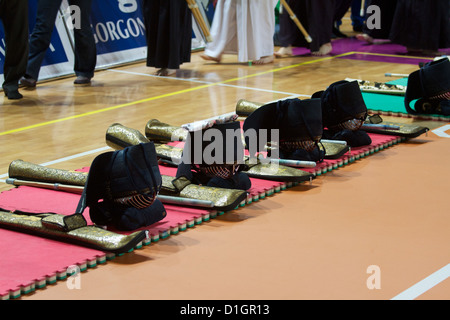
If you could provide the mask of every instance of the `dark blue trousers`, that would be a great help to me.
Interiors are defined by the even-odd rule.
[[[26,76],[37,80],[41,66],[50,43],[58,11],[61,5],[62,0],[38,0],[36,23],[30,37],[30,47],[28,61],[28,65],[26,71]],[[90,20],[92,0],[68,0],[70,6],[78,6],[80,9],[80,28],[74,28],[74,47],[75,59],[74,71],[77,76],[85,76],[91,78],[93,77],[96,64],[96,47]]]

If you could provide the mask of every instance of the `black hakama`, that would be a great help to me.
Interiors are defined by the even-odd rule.
[[[25,74],[28,58],[28,52],[29,48],[28,41],[29,34],[28,23],[28,2],[15,0],[11,1],[0,1],[0,21],[1,19],[4,27],[4,41],[6,42],[4,66],[4,82],[2,85],[5,93],[17,91],[19,84],[19,79]]]
[[[389,39],[394,43],[402,45],[411,49],[437,51],[440,48],[450,48],[450,0],[398,0],[397,6]]]
[[[185,62],[190,62],[191,54],[192,28],[192,14],[187,4],[187,0],[143,0],[143,14],[145,22],[148,53],[147,54],[147,66],[151,67],[160,68],[179,69],[180,65]]]
[[[379,7],[379,16],[374,16],[375,19],[380,19],[379,23],[380,25],[375,28],[375,27],[367,25],[367,20],[363,30],[364,33],[375,39],[389,39],[389,37],[391,30],[397,5],[397,0],[368,0],[368,8],[372,5]],[[377,14],[374,12],[369,10],[366,14],[366,19],[371,20],[370,16]],[[369,23],[371,25],[370,20]]]
[[[334,21],[333,19],[334,22],[339,21],[342,19],[349,10],[352,4],[352,1],[354,0],[335,0],[335,4]]]
[[[318,51],[323,44],[330,43],[334,19],[335,9],[335,0],[287,0],[287,2],[312,39],[312,43],[308,43],[305,39],[303,35],[289,15],[287,11],[283,8],[282,12],[279,17],[280,24],[279,39],[281,47],[287,47],[290,45],[296,47],[307,47],[313,52]]]

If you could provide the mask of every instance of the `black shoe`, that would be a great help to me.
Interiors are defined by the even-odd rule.
[[[34,78],[26,77],[25,76],[20,79],[20,84],[25,87],[32,88],[36,87],[37,80],[33,79]]]
[[[9,100],[15,100],[22,99],[23,97],[23,95],[19,93],[18,89],[10,91],[6,89],[4,89],[5,96],[8,97]]]
[[[79,85],[87,85],[91,83],[91,78],[83,76],[76,76],[78,77],[74,80],[74,84]]]

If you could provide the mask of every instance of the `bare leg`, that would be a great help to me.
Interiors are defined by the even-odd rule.
[[[365,41],[370,44],[373,44],[374,43],[374,39],[370,36],[364,33],[362,34],[360,34],[356,35],[356,38],[361,41]]]
[[[261,65],[271,63],[273,62],[275,57],[274,55],[269,55],[271,56],[266,56],[262,57],[258,60],[256,60],[252,61],[252,64],[259,65]]]
[[[210,61],[214,61],[218,63],[220,63],[221,60],[221,56],[217,57],[218,58],[210,56],[205,54],[201,54],[200,57],[205,60]]]
[[[276,52],[274,53],[275,57],[286,57],[293,56],[293,49],[291,45],[287,46],[289,47],[282,47]]]
[[[358,40],[367,42],[369,44],[382,44],[389,43],[392,42],[388,39],[376,39],[372,37],[367,34],[359,34],[355,36]]]
[[[331,43],[326,43],[321,46],[318,51],[311,52],[312,55],[317,56],[325,56],[331,53],[332,49],[332,47]]]

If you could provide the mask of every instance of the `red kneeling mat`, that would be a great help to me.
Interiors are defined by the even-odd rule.
[[[104,263],[115,255],[83,247],[7,230],[0,228],[0,299],[14,299],[59,280],[65,279],[67,275],[67,269],[72,266],[77,266],[82,270]],[[63,214],[73,214],[76,209],[80,195],[57,191],[22,186],[0,193],[0,208],[13,211],[18,210],[29,212],[53,212]],[[208,220],[223,213],[210,210],[169,205],[165,205],[167,217],[161,221],[145,229],[149,230],[150,239],[143,245],[160,240]],[[314,169],[304,169],[319,175],[327,172],[383,149],[399,142],[401,138],[394,136],[371,134],[372,142],[370,146],[355,148],[337,160],[325,160]],[[292,186],[292,183],[285,183],[252,178],[252,185],[246,203],[248,204]],[[175,176],[176,168],[161,166],[161,174]],[[84,214],[90,224],[88,208]]]

